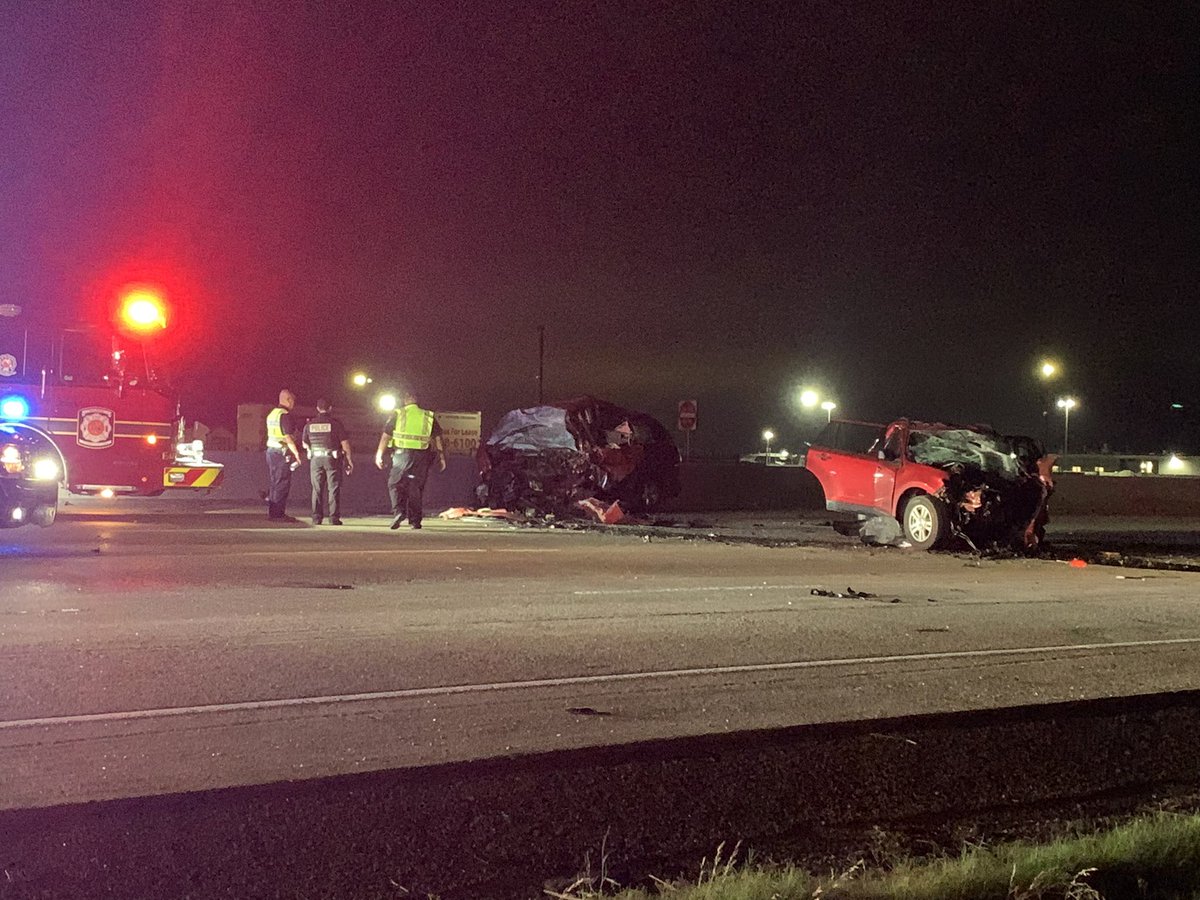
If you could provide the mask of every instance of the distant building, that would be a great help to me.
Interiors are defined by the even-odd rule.
[[[750,453],[739,456],[739,462],[773,466],[780,466],[803,467],[805,458],[799,454],[793,454],[786,450]]]
[[[204,439],[205,449],[216,451],[232,451],[236,449],[236,438],[231,430],[220,427],[209,430],[207,435]]]
[[[1071,454],[1058,458],[1053,470],[1057,473],[1072,473],[1125,476],[1142,475],[1192,476],[1200,475],[1200,459],[1180,454],[1171,453],[1165,455],[1153,454],[1099,453],[1095,454]]]

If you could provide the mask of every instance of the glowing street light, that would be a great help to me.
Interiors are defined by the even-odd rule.
[[[775,436],[774,432],[769,429],[763,431],[762,435],[765,445],[765,451],[768,455],[770,452],[770,445]]]
[[[379,409],[384,412],[390,412],[395,410],[397,405],[397,397],[393,394],[388,393],[380,395],[377,399],[377,404]]]
[[[831,421],[832,413],[837,407],[837,404],[832,401],[827,400],[820,403],[820,408],[827,412],[827,423]]]
[[[807,409],[811,409],[817,406],[819,402],[819,396],[816,391],[810,389],[806,389],[801,392],[799,399],[801,406]]]
[[[1049,380],[1058,375],[1060,370],[1058,364],[1050,360],[1043,360],[1039,367],[1039,373],[1042,379]]]
[[[351,376],[351,381],[354,386],[358,388],[362,388],[372,383],[373,380],[366,373],[360,372],[356,372]]]
[[[1069,417],[1070,411],[1078,405],[1077,401],[1071,397],[1064,397],[1057,400],[1055,405],[1063,411],[1064,417],[1064,429],[1063,452],[1064,457],[1068,453],[1069,439]]]

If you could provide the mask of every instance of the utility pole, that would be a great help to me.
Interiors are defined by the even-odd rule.
[[[538,354],[539,352],[537,381],[538,383],[538,405],[544,404],[544,361],[545,339],[545,326],[541,324],[538,328]]]

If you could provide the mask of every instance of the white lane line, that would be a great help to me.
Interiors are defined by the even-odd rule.
[[[0,730],[72,724],[116,722],[232,712],[265,710],[346,703],[461,695],[542,688],[626,682],[672,678],[815,669],[903,662],[916,662],[1008,656],[1029,656],[1045,653],[1096,651],[1200,644],[1200,637],[1185,638],[939,652],[692,668],[461,685],[278,699],[46,717],[0,721]]]
[[[234,556],[268,556],[299,553],[305,555],[332,554],[339,555],[410,554],[451,554],[474,553],[486,554],[495,553],[517,554],[548,553],[560,552],[560,549],[513,548],[502,548],[495,549],[485,548],[399,548],[377,549],[355,549],[351,548],[331,549],[300,547],[287,548],[289,549],[254,551],[233,551],[221,555]]]
[[[747,586],[718,586],[650,588],[598,590],[579,590],[571,592],[576,596],[604,596],[673,593],[703,593],[724,591],[729,592],[737,592],[779,590],[800,590],[813,587],[809,585],[749,585]]]

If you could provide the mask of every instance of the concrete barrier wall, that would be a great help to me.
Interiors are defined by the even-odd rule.
[[[681,469],[682,495],[664,506],[664,511],[777,510],[824,510],[824,498],[820,485],[807,470],[797,467],[771,467],[733,462],[705,461],[685,463]],[[1200,517],[1200,477],[1176,476],[1142,476],[1118,477],[1063,473],[1056,475],[1057,488],[1051,507],[1054,515],[1092,515]],[[258,502],[267,487],[267,470],[263,452],[241,452],[210,453],[211,458],[226,465],[225,483],[212,496],[236,502]],[[474,491],[478,478],[473,458],[451,455],[445,473],[431,473],[424,496],[427,513],[435,513],[452,506],[475,506]],[[343,505],[345,515],[387,514],[386,474],[375,468],[371,459],[363,459],[360,468],[343,483]],[[288,511],[297,516],[307,514],[310,508],[309,473],[307,463],[294,473]]]
[[[1055,475],[1056,491],[1051,501],[1052,515],[1083,515],[1200,517],[1200,477],[1142,475],[1123,477],[1060,473]]]
[[[817,480],[806,469],[729,463],[704,462],[685,465],[683,469],[683,493],[668,508],[699,511],[775,509],[824,510],[824,494]],[[1200,517],[1200,477],[1143,475],[1123,477],[1067,473],[1055,474],[1056,490],[1051,501],[1052,515]]]
[[[211,497],[237,502],[260,502],[267,489],[268,475],[264,451],[209,452],[208,458],[225,465],[225,480]],[[424,506],[428,512],[438,512],[452,506],[475,506],[473,491],[477,480],[476,465],[471,457],[449,456],[445,473],[431,472],[425,489]],[[386,483],[387,473],[376,468],[372,455],[357,459],[354,474],[344,479],[342,491],[342,513],[347,516],[389,513]],[[293,475],[287,512],[298,517],[310,515],[311,508],[310,470],[306,462]]]
[[[823,509],[824,503],[820,487],[812,475],[800,467],[768,467],[731,462],[686,463],[681,469],[682,495],[666,506],[665,510],[711,511],[737,509]],[[259,502],[268,485],[265,455],[262,451],[210,452],[208,457],[225,465],[225,480],[211,496],[235,502]],[[474,489],[479,480],[473,458],[450,455],[445,473],[430,473],[424,500],[427,513],[435,513],[452,506],[475,506]],[[347,516],[387,513],[386,474],[373,467],[373,459],[361,458],[354,474],[344,480],[342,506]],[[288,508],[293,515],[302,515],[310,510],[310,477],[307,462],[294,473]]]
[[[663,508],[670,510],[693,511],[792,509],[824,509],[824,496],[820,485],[812,474],[802,467],[777,467],[725,461],[690,461],[681,467],[682,494]]]

